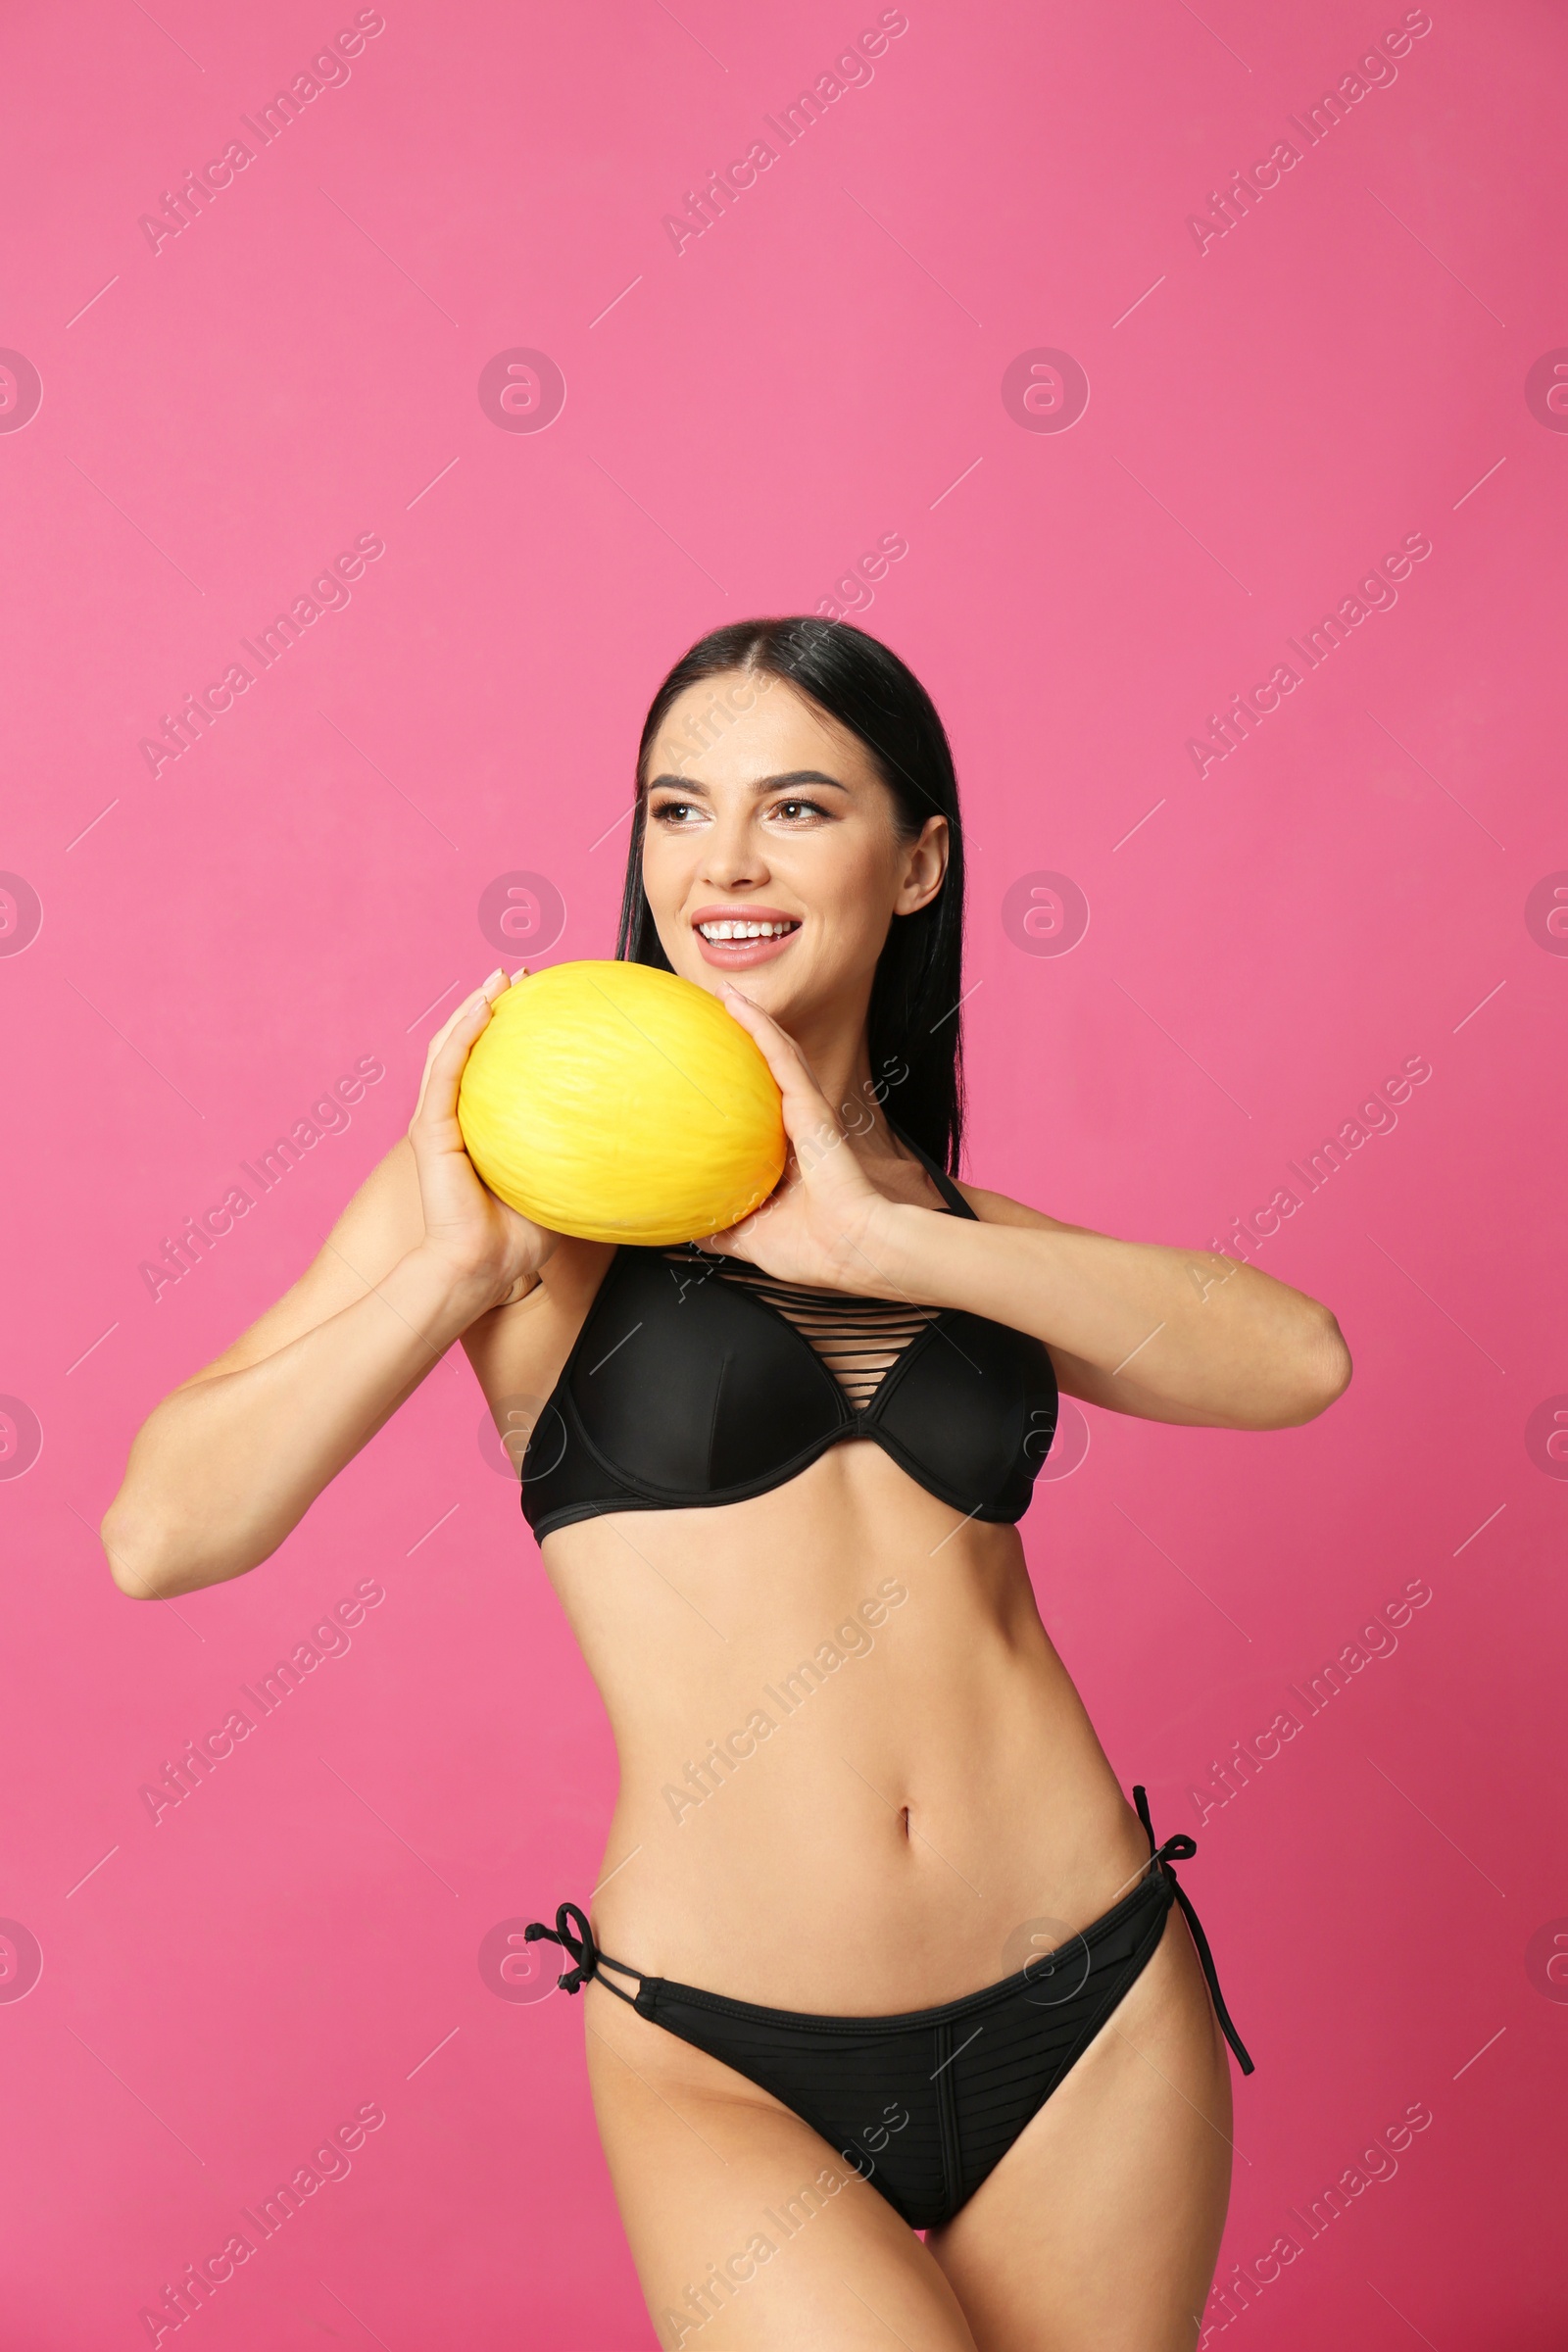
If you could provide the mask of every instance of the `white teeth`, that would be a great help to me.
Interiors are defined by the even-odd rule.
[[[698,927],[702,936],[710,942],[747,941],[785,935],[799,925],[790,921],[769,920],[765,921],[722,921],[702,923]]]

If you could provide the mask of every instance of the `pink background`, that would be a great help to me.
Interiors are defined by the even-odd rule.
[[[1432,1073],[1253,1255],[1335,1308],[1356,1360],[1352,1389],[1315,1425],[1257,1436],[1094,1416],[1088,1457],[1041,1487],[1024,1535],[1043,1608],[1121,1777],[1200,1845],[1186,1873],[1258,2074],[1239,2086],[1237,2185],[1219,2282],[1293,2230],[1303,2250],[1211,2341],[1536,2352],[1564,2339],[1561,2211],[1568,1910],[1561,1762],[1563,1472],[1544,1439],[1562,1390],[1562,949],[1542,908],[1568,860],[1561,779],[1565,416],[1526,377],[1568,338],[1560,230],[1562,20],[1526,0],[1436,0],[1430,29],[1316,146],[1289,128],[1404,12],[1376,6],[909,7],[907,28],[715,223],[677,252],[662,220],[879,19],[875,5],[385,8],[385,29],[183,231],[153,250],[139,221],[355,18],[353,6],[158,4],[15,17],[3,162],[12,248],[0,340],[39,371],[43,405],[0,445],[9,539],[3,868],[31,887],[0,902],[8,1108],[6,1406],[3,1516],[5,1834],[4,1935],[5,2343],[67,2352],[152,2340],[141,2314],[364,2104],[386,2121],[202,2312],[208,2352],[379,2342],[393,2352],[653,2342],[595,2137],[572,2003],[501,1999],[477,1961],[486,1934],[592,1886],[613,1785],[611,1741],[455,1350],[258,1575],[162,1606],[115,1591],[94,1533],[140,1419],[279,1295],[408,1119],[428,1036],[499,957],[478,911],[498,876],[542,874],[565,902],[555,957],[610,954],[636,728],[666,663],[717,621],[849,602],[926,680],[953,733],[972,838],[970,1176],[1103,1231],[1206,1248],[1413,1056]],[[141,1790],[367,1578],[385,1599],[197,1791],[153,1822]],[[364,532],[386,550],[190,750],[152,771],[139,744]],[[1411,533],[1432,553],[1237,749],[1200,773],[1187,743]],[[141,1267],[363,1057],[386,1074],[184,1277],[153,1298]],[[476,392],[485,364],[518,347],[549,355],[567,392],[547,431],[502,430]],[[1042,347],[1072,355],[1092,395],[1069,431],[1027,429],[1004,371]],[[1416,1579],[1432,1597],[1315,1717],[1289,1696]],[[1433,2121],[1315,2239],[1291,2221],[1414,2103]],[[1293,134],[1302,160],[1202,251],[1187,217]],[[1046,898],[1025,929],[1003,904],[1042,871],[1071,877],[1091,918],[1068,954]],[[1213,1767],[1293,1705],[1302,1729],[1221,1806]],[[908,547],[870,587],[850,568],[888,533]],[[24,415],[27,378],[8,362],[0,427]]]

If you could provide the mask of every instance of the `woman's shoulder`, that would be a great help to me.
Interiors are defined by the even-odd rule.
[[[1079,1232],[1090,1230],[1052,1216],[1029,1204],[966,1181],[958,1181],[956,1188],[980,1221],[1017,1227]]]

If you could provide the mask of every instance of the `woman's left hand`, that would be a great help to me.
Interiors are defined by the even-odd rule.
[[[758,1211],[701,1243],[708,1251],[748,1260],[775,1279],[870,1296],[883,1295],[878,1266],[877,1230],[894,1203],[869,1181],[800,1048],[764,1010],[730,984],[721,1002],[758,1045],[780,1090],[788,1152],[781,1181]]]

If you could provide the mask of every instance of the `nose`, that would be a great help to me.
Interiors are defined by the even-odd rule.
[[[767,880],[768,870],[760,837],[748,808],[736,807],[719,810],[706,837],[703,878],[719,890],[735,890],[760,885]]]

